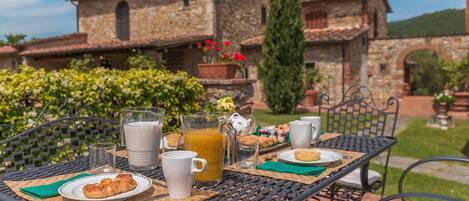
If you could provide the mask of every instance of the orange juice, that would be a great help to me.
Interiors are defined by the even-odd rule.
[[[218,128],[205,128],[203,129],[191,129],[187,130],[184,134],[184,139],[185,149],[188,150],[193,151],[198,153],[198,158],[202,158],[207,160],[207,165],[205,171],[201,173],[195,173],[195,181],[204,182],[210,182],[217,181],[221,180],[222,176],[222,172],[224,161],[224,135],[219,132]]]

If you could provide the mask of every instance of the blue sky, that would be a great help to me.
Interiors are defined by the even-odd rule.
[[[0,39],[2,39],[4,34],[13,33],[24,33],[31,37],[46,37],[75,32],[76,28],[75,10],[74,6],[64,0],[0,0]],[[389,0],[394,12],[388,16],[389,21],[401,20],[426,13],[451,8],[465,8],[465,0]]]

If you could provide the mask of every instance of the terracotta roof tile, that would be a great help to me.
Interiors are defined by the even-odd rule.
[[[367,27],[348,27],[350,28],[328,29],[308,29],[304,31],[305,37],[305,42],[310,43],[316,43],[339,42],[343,42],[352,40],[361,35],[370,29]],[[252,46],[258,46],[262,44],[263,40],[263,36],[260,36],[249,39],[242,42],[242,45],[247,47]]]
[[[0,48],[0,55],[4,55],[13,54],[17,53],[18,51],[15,47],[9,46],[3,46],[1,47]]]
[[[34,39],[30,41],[25,42],[19,45],[22,46],[27,46],[37,44],[53,42],[53,41],[66,40],[77,38],[87,37],[87,34],[85,33],[70,33],[72,34],[67,34],[45,38]]]
[[[192,42],[202,41],[206,39],[210,39],[214,36],[210,35],[192,35],[190,36],[185,36],[173,37],[145,39],[138,40],[122,41],[115,40],[106,42],[98,43],[92,43],[71,45],[52,47],[36,49],[26,50],[19,53],[22,56],[35,56],[58,55],[62,54],[85,53],[114,50],[129,49],[134,48],[157,47],[162,47],[179,45],[183,45]]]

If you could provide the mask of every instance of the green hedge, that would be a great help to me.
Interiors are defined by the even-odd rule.
[[[185,72],[174,73],[164,70],[111,70],[99,68],[86,72],[67,69],[47,72],[43,70],[37,70],[31,67],[21,67],[19,72],[14,73],[7,70],[0,70],[0,124],[12,125],[20,132],[32,126],[37,117],[41,116],[39,123],[49,120],[58,118],[68,114],[78,114],[84,116],[96,116],[110,118],[118,118],[119,110],[124,107],[135,106],[157,106],[166,108],[165,130],[174,129],[177,125],[177,118],[179,114],[195,112],[199,110],[198,100],[203,91],[203,87],[196,78],[189,77]],[[15,133],[8,130],[3,130],[3,134],[0,139],[8,137]],[[44,115],[38,115],[46,108]]]

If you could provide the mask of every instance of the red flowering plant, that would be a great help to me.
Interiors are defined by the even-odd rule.
[[[224,40],[222,44],[220,46],[218,43],[208,39],[203,43],[199,43],[197,44],[198,48],[202,50],[204,53],[204,63],[236,63],[240,64],[246,60],[245,56],[238,52],[232,52],[229,50],[232,45],[232,41]]]

